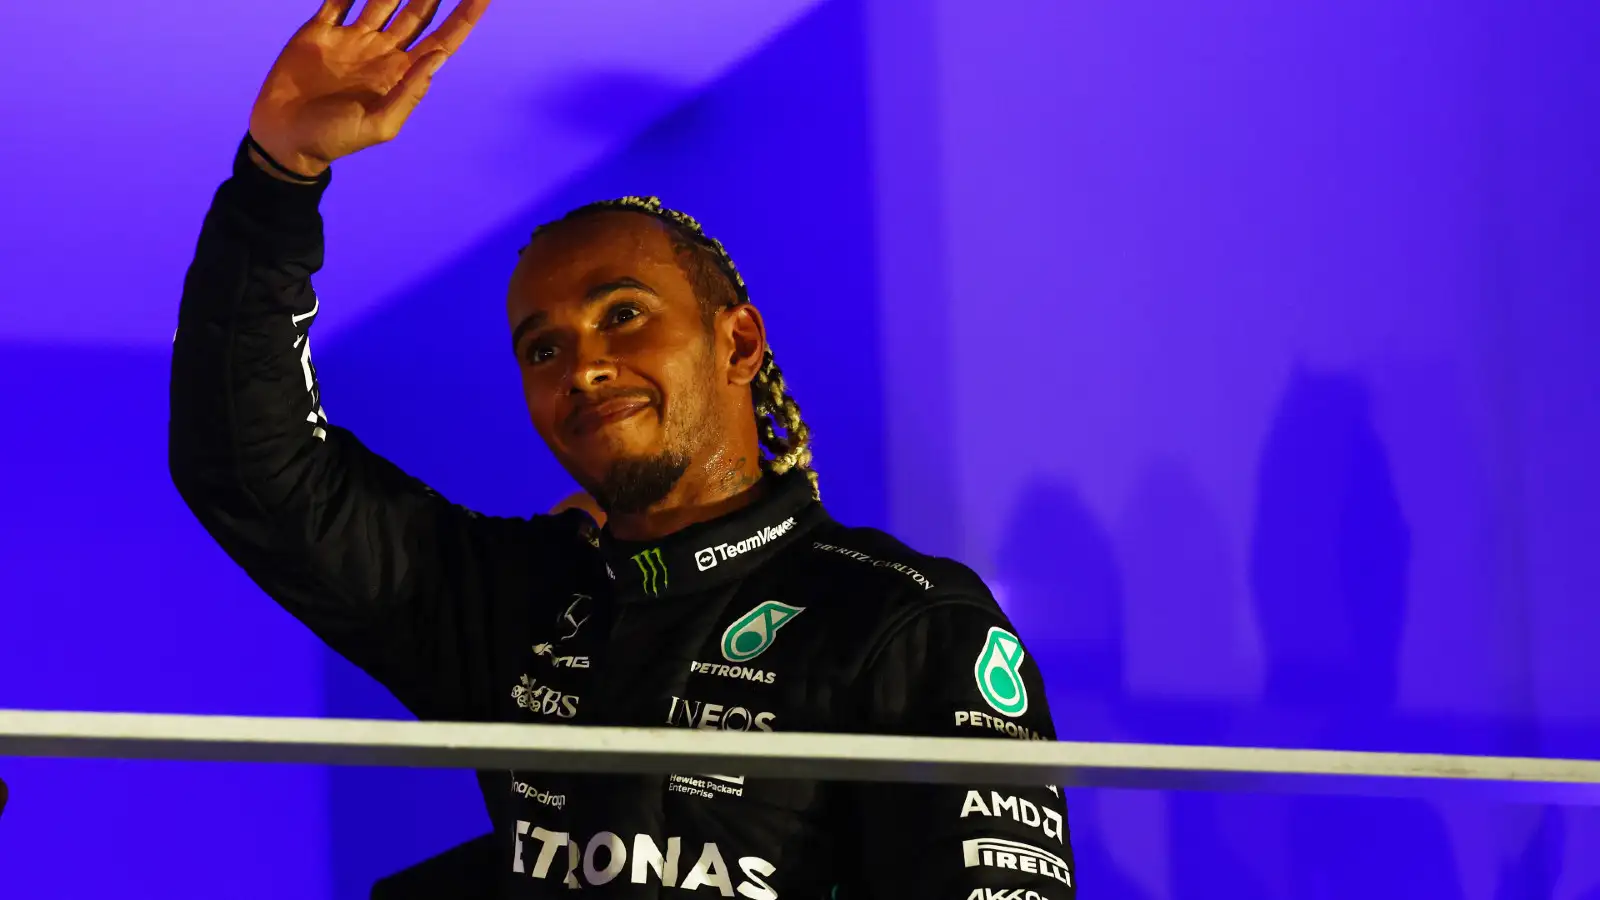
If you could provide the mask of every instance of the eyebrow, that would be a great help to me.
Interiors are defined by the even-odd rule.
[[[616,292],[624,290],[635,290],[656,296],[656,292],[647,285],[631,277],[624,276],[592,287],[585,292],[582,303],[587,306],[605,299]],[[548,320],[548,314],[543,311],[536,311],[523,318],[513,329],[512,337],[513,351],[518,346],[527,332],[543,327]]]

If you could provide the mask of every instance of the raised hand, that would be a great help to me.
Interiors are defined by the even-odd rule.
[[[491,0],[460,0],[445,21],[424,38],[442,0],[408,0],[396,15],[401,0],[368,0],[354,22],[345,23],[356,0],[325,0],[315,15],[292,37],[269,72],[251,114],[249,129],[256,142],[281,165],[309,178],[319,175],[332,161],[394,138],[429,88],[433,74],[464,43]]]

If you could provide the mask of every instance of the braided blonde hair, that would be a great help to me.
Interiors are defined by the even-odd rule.
[[[708,323],[717,311],[750,302],[746,284],[721,242],[705,233],[698,221],[685,213],[663,206],[658,197],[627,196],[588,204],[534,230],[533,239],[546,229],[580,216],[605,211],[626,211],[649,215],[667,226],[676,253],[700,300]],[[814,496],[820,499],[819,478],[812,465],[811,430],[802,417],[799,404],[791,394],[769,344],[751,387],[758,438],[767,455],[760,460],[761,469],[776,476],[799,470],[805,474]]]

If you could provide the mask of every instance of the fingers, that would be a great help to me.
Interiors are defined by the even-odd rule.
[[[373,30],[382,30],[399,4],[400,0],[367,0],[366,4],[355,23],[355,27]]]
[[[418,39],[434,18],[440,5],[440,0],[408,0],[405,7],[394,19],[386,32],[395,40],[398,49],[406,49]]]
[[[371,120],[381,140],[391,139],[398,134],[404,123],[428,91],[433,76],[448,58],[448,54],[437,51],[412,65],[400,82],[388,93],[372,112]]]
[[[461,0],[454,10],[437,29],[410,52],[413,59],[419,60],[433,52],[441,50],[447,54],[453,54],[464,42],[490,4],[490,0]]]
[[[330,26],[341,26],[353,5],[354,0],[325,0],[312,20]]]

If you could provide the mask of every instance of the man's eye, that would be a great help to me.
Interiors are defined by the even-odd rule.
[[[531,364],[537,364],[548,361],[555,355],[556,350],[553,345],[545,344],[532,344],[528,349],[525,355],[527,362]]]
[[[620,325],[637,318],[640,314],[638,307],[631,305],[621,305],[611,310],[608,316],[608,324],[613,325]]]

